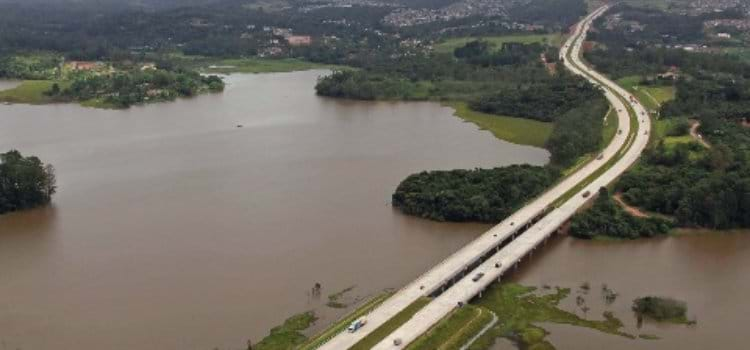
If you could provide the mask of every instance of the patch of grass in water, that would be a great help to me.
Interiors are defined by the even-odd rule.
[[[658,336],[651,334],[641,334],[638,336],[640,339],[649,340],[659,340],[662,338]]]
[[[545,294],[535,293],[536,287],[527,287],[513,283],[506,284],[494,284],[476,304],[493,311],[499,316],[499,323],[478,340],[470,349],[488,349],[499,336],[515,341],[522,349],[554,349],[553,345],[546,340],[547,331],[535,324],[546,322],[565,324],[593,329],[606,333],[634,339],[636,336],[620,331],[624,324],[611,313],[603,313],[604,320],[592,320],[584,319],[573,313],[558,308],[559,303],[570,295],[571,291],[567,288],[556,288]]]
[[[271,330],[269,335],[253,346],[253,350],[293,350],[307,339],[301,332],[307,329],[314,323],[317,318],[313,312],[310,311],[289,317],[282,325],[275,327]]]
[[[348,304],[341,302],[340,299],[347,293],[353,290],[357,286],[350,286],[336,293],[332,294],[328,296],[328,301],[326,304],[327,307],[334,308],[338,308],[340,309],[348,307]]]
[[[661,322],[680,324],[693,324],[696,322],[687,319],[687,304],[683,301],[665,297],[645,296],[634,300],[632,309],[638,316]]]

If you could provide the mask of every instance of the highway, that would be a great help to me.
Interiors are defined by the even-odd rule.
[[[376,349],[398,349],[404,347],[439,321],[457,306],[459,302],[465,303],[478,295],[488,286],[556,231],[558,227],[572,216],[590,197],[584,199],[583,192],[589,192],[593,196],[599,188],[611,182],[636,161],[647,144],[650,125],[645,109],[638,102],[629,102],[630,94],[583,64],[579,58],[580,49],[593,20],[610,7],[604,6],[593,12],[580,23],[561,51],[563,58],[569,50],[571,59],[565,59],[565,66],[572,71],[603,87],[606,97],[617,112],[619,129],[612,141],[602,152],[601,157],[591,161],[500,223],[452,255],[400,290],[365,317],[368,322],[366,326],[354,333],[342,332],[319,348],[333,350],[348,349],[419,298],[423,296],[436,295],[435,299],[394,332],[373,348]],[[592,182],[557,208],[551,208],[557,200],[583,182],[588,180]],[[632,138],[630,116],[624,102],[628,103],[643,121]],[[612,166],[594,179],[588,179],[606,164]],[[477,282],[471,279],[480,273],[484,274]],[[394,345],[394,339],[399,339],[402,345]]]

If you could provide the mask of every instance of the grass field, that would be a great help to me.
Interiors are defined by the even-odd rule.
[[[434,51],[441,53],[451,53],[457,48],[463,46],[469,42],[480,39],[485,40],[492,44],[494,47],[499,49],[503,43],[516,42],[527,44],[534,43],[547,43],[554,46],[560,46],[562,42],[562,34],[557,33],[555,34],[541,34],[519,35],[492,36],[478,37],[461,37],[448,39],[434,46]]]
[[[474,111],[469,108],[465,102],[454,102],[447,104],[456,110],[455,115],[466,121],[474,123],[483,130],[488,130],[497,138],[513,143],[538,147],[544,147],[553,129],[553,124],[527,119],[493,115]]]
[[[278,59],[246,58],[244,59],[206,60],[199,60],[198,67],[202,72],[219,74],[242,73],[265,73],[286,72],[318,69],[337,68],[337,66],[319,64],[292,58]]]
[[[17,103],[40,104],[52,102],[50,98],[44,95],[44,92],[50,90],[54,82],[49,80],[37,80],[31,81],[25,81],[17,87],[8,90],[0,91],[0,101],[4,102]]]
[[[385,293],[370,300],[342,319],[332,325],[322,332],[303,343],[298,349],[301,350],[314,350],[347,328],[352,322],[369,313],[394,293]]]
[[[491,312],[484,308],[472,305],[466,305],[464,307],[454,310],[434,327],[406,347],[406,350],[441,350],[458,349],[478,333],[492,321],[493,316]]]
[[[616,110],[611,107],[604,120],[604,125],[602,133],[602,140],[600,148],[603,149],[607,147],[614,137],[618,129],[618,118]]]
[[[414,314],[420,310],[432,300],[428,298],[424,297],[417,300],[397,314],[350,348],[350,350],[369,350],[378,343],[410,319]]]
[[[746,47],[737,47],[733,48],[729,48],[725,50],[725,51],[731,55],[738,57],[747,62],[750,62],[750,48]]]
[[[618,84],[627,90],[632,92],[644,105],[646,107],[651,110],[658,110],[662,104],[675,98],[676,91],[674,86],[644,86],[639,84],[642,79],[638,76],[630,76],[617,80]]]

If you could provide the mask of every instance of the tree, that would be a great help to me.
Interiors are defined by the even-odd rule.
[[[28,209],[49,203],[55,191],[55,183],[54,168],[45,165],[36,157],[24,157],[17,150],[12,150],[6,153],[0,154],[0,214],[12,211]]]

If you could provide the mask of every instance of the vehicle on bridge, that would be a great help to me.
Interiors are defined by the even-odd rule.
[[[347,329],[347,330],[349,333],[353,333],[364,326],[367,322],[365,319],[360,319],[351,323]]]
[[[484,275],[484,273],[481,273],[481,272],[477,274],[472,278],[472,281],[476,282],[480,280]]]

